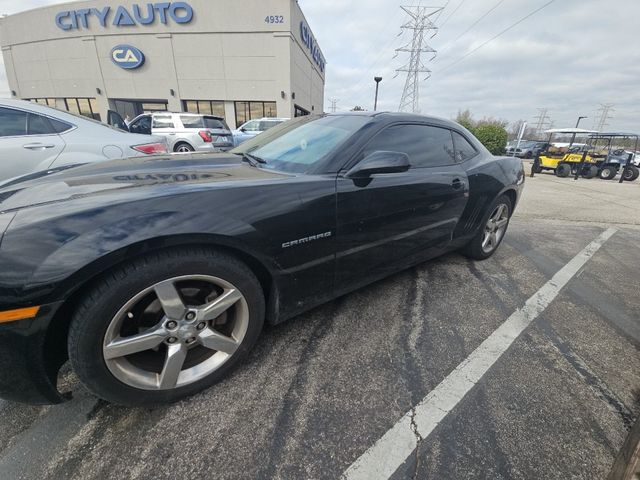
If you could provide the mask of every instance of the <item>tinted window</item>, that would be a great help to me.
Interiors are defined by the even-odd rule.
[[[204,125],[203,118],[199,116],[180,116],[181,121],[185,129],[186,128],[204,128]]]
[[[132,133],[147,134],[151,134],[151,119],[149,116],[145,116],[132,123],[130,126],[130,130]]]
[[[73,128],[73,126],[64,122],[54,119],[50,118],[48,119],[55,133],[62,133],[67,131]]]
[[[228,130],[228,127],[224,121],[216,118],[214,117],[204,117],[204,124],[206,128],[213,129],[223,129]]]
[[[454,148],[450,129],[420,125],[398,125],[386,129],[378,134],[365,148],[364,154],[365,156],[376,151],[392,151],[405,153],[409,156],[410,162],[413,168],[449,165],[454,163]]]
[[[0,137],[17,136],[22,136],[26,135],[27,129],[27,113],[21,111],[4,108],[0,108]]]
[[[474,147],[463,136],[456,132],[453,132],[453,134],[456,152],[456,162],[463,162],[474,157],[478,153]]]
[[[42,116],[30,113],[28,116],[28,135],[46,135],[55,133],[47,118]]]
[[[153,119],[153,128],[175,128],[173,120],[171,116],[154,116]]]

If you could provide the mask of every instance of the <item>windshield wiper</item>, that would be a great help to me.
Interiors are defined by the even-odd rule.
[[[243,161],[247,161],[249,163],[253,166],[256,167],[260,164],[265,164],[268,162],[267,161],[261,158],[251,154],[247,153],[243,153],[241,154],[243,157]]]

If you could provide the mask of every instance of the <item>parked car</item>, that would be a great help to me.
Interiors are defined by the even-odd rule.
[[[288,118],[268,118],[264,118],[251,120],[241,125],[238,129],[233,131],[234,146],[237,146],[246,141],[251,139],[259,134],[264,132],[286,121],[291,120]]]
[[[528,141],[522,141],[518,147],[517,142],[507,146],[506,151],[506,155],[529,159],[533,158],[539,153],[543,151],[547,148],[548,144],[547,142]]]
[[[161,138],[138,135],[122,132],[94,120],[26,101],[0,98],[0,181],[71,164],[96,162],[117,158],[146,155],[167,152],[166,142]]]
[[[161,136],[165,138],[171,152],[187,153],[192,152],[216,152],[227,151],[234,147],[232,133],[223,118],[211,115],[163,112],[157,113],[147,113],[137,116],[127,125],[118,113],[111,111],[109,115],[109,125],[134,133],[140,134]]]
[[[68,398],[57,390],[57,370],[68,358],[79,379],[100,398],[123,405],[149,405],[175,401],[210,386],[227,375],[251,350],[266,321],[273,325],[365,285],[449,251],[460,250],[475,261],[490,258],[502,242],[526,180],[520,159],[493,156],[466,129],[451,121],[409,114],[361,113],[301,117],[274,128],[228,153],[173,156],[85,165],[0,189],[0,320],[0,397],[32,403],[56,403]]]

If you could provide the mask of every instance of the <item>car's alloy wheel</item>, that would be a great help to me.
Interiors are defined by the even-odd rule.
[[[139,256],[106,272],[89,285],[74,302],[75,310],[70,324],[67,345],[72,367],[85,387],[107,401],[130,406],[151,406],[179,400],[211,386],[229,374],[246,356],[260,334],[265,318],[265,297],[260,283],[251,270],[237,258],[214,249],[201,247],[185,247],[159,251]]]
[[[247,332],[249,320],[249,312],[246,300],[240,291],[230,283],[217,277],[197,275],[172,278],[158,283],[140,292],[124,305],[112,320],[105,334],[103,345],[103,355],[108,369],[120,381],[132,387],[147,390],[169,390],[194,383],[219,369],[238,349]]]
[[[482,240],[482,251],[487,254],[493,252],[499,245],[506,231],[509,221],[510,213],[509,206],[503,202],[497,205],[486,223]]]
[[[175,150],[176,152],[181,153],[190,153],[194,151],[194,150],[190,145],[186,144],[183,143],[183,144],[178,145]]]

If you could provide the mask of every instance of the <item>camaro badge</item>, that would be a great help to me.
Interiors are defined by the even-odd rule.
[[[283,243],[281,248],[288,248],[293,246],[305,244],[313,241],[322,239],[327,238],[332,236],[332,232],[330,231],[324,233],[318,234],[292,241]]]

